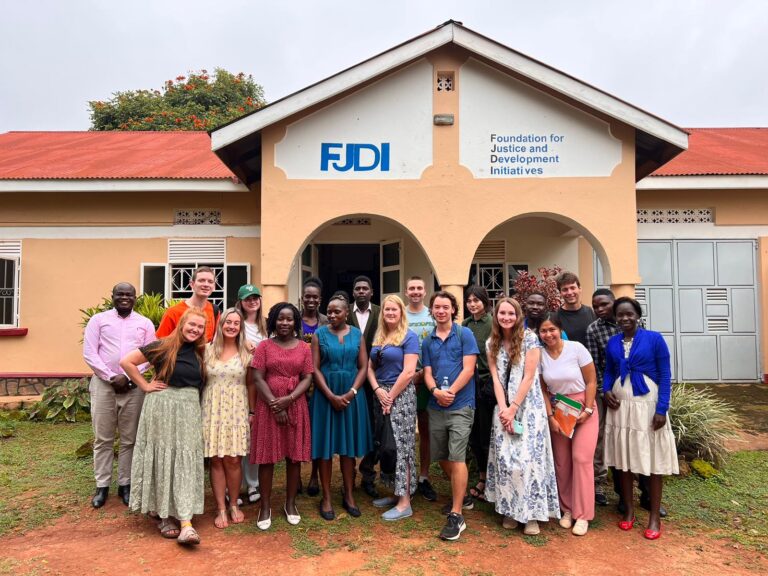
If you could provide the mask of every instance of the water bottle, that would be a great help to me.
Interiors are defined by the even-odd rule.
[[[444,376],[440,385],[440,390],[447,390],[450,388],[450,384],[449,380],[447,376]]]

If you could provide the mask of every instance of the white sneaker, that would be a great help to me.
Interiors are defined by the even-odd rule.
[[[261,497],[259,489],[259,487],[252,487],[254,488],[249,488],[248,493],[248,499],[250,503],[255,503],[259,501]]]
[[[537,520],[531,520],[531,521],[527,522],[523,531],[525,535],[537,535],[541,532]]]
[[[572,529],[572,533],[577,536],[582,536],[586,534],[589,528],[589,524],[587,520],[583,519],[577,519]]]
[[[559,524],[562,528],[569,529],[571,528],[573,524],[572,513],[569,511],[564,512],[560,520],[559,519]]]
[[[502,523],[502,525],[504,529],[513,530],[517,528],[518,526],[518,522],[513,518],[509,516],[504,516]]]

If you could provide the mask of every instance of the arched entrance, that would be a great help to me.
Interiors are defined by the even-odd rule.
[[[372,215],[354,215],[335,219],[322,225],[307,239],[293,262],[288,280],[288,297],[290,302],[298,302],[303,281],[310,276],[319,277],[323,283],[323,295],[325,300],[338,289],[351,294],[354,278],[363,275],[370,277],[373,283],[373,302],[378,304],[384,295],[392,293],[403,295],[407,278],[414,276],[422,277],[429,290],[436,284],[436,277],[430,261],[417,239],[404,227],[392,220]]]
[[[594,254],[598,254],[599,261],[603,264],[601,271],[611,269],[603,247],[580,226],[555,215],[529,214],[510,219],[498,225],[488,233],[478,246],[469,269],[467,282],[482,285],[487,289],[492,301],[511,293],[514,282],[521,272],[528,272],[539,276],[538,268],[551,268],[556,267],[576,273],[580,279],[585,299],[585,304],[589,304],[588,298],[595,286]]]

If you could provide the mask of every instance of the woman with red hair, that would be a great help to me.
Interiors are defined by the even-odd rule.
[[[201,540],[192,525],[192,515],[203,513],[204,493],[203,440],[200,395],[204,382],[204,363],[206,315],[202,309],[190,308],[182,316],[175,330],[168,336],[131,352],[120,361],[120,365],[131,380],[145,392],[146,396],[139,422],[132,464],[133,487],[130,500],[130,509],[160,518],[159,529],[163,537],[176,539],[179,544],[198,544]],[[149,362],[154,370],[154,378],[148,383],[138,367]]]

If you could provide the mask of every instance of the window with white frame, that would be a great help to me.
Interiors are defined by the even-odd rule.
[[[0,244],[0,327],[19,327],[20,279],[21,241],[8,241],[2,240]]]
[[[213,305],[219,309],[233,307],[237,300],[237,292],[241,286],[250,282],[250,263],[231,263],[226,261],[226,239],[186,240],[171,239],[169,242],[168,263],[143,263],[141,292],[161,294],[165,300],[172,299],[185,299],[192,296],[190,284],[194,270],[201,266],[208,266],[214,271],[215,287],[210,299]]]

